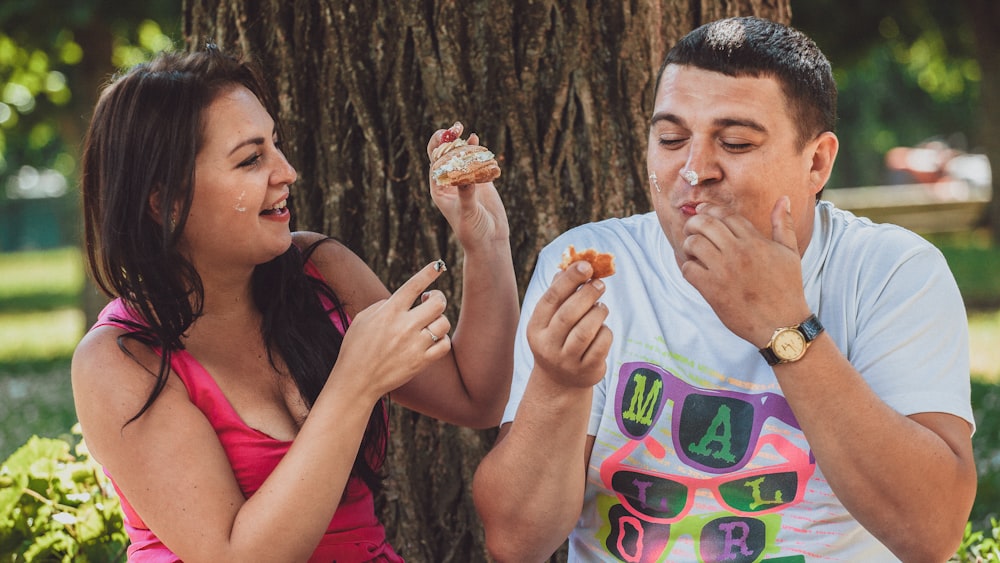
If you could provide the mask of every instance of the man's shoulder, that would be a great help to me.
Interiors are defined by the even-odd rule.
[[[828,280],[839,279],[854,283],[860,280],[870,280],[877,285],[901,273],[912,275],[915,271],[923,272],[920,277],[927,278],[950,271],[949,266],[940,250],[921,236],[898,225],[887,223],[877,223],[827,204],[826,208],[821,210],[816,231],[804,258],[803,266],[806,270],[822,274]]]
[[[870,253],[897,256],[904,253],[921,252],[935,252],[936,248],[921,236],[901,226],[889,223],[876,223],[865,217],[855,215],[850,211],[835,207],[832,203],[823,201],[818,208],[817,235],[822,243],[833,252],[852,254],[866,249]]]

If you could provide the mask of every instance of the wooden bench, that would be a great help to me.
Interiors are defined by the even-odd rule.
[[[896,224],[919,233],[943,233],[970,230],[980,222],[986,212],[992,196],[990,186],[975,186],[963,181],[947,181],[933,184],[913,184],[827,189],[823,192],[822,199],[830,201],[840,208],[849,210],[856,215],[866,217],[875,222]]]

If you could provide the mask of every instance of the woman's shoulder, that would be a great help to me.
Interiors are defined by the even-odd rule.
[[[308,260],[317,268],[323,279],[338,296],[348,313],[352,317],[358,312],[377,300],[387,297],[389,293],[375,274],[362,259],[343,243],[320,233],[302,231],[293,233],[293,244],[302,251],[308,253]]]
[[[293,232],[292,239],[297,249],[304,254],[309,262],[319,269],[328,283],[334,283],[328,272],[335,274],[335,270],[342,268],[351,268],[363,263],[358,256],[345,245],[336,239],[320,233],[305,231]]]
[[[112,324],[99,325],[86,333],[76,347],[71,360],[71,381],[76,395],[92,392],[99,396],[115,389],[129,388],[136,383],[144,390],[149,388],[152,377],[159,365],[159,357],[149,346],[127,336],[130,331],[124,327]]]

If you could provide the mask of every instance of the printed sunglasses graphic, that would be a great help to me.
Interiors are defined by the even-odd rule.
[[[741,469],[753,458],[764,422],[772,417],[798,430],[799,425],[784,397],[773,392],[749,393],[695,387],[657,366],[646,362],[629,362],[621,365],[615,399],[616,421],[622,433],[633,440],[642,441],[655,426],[668,400],[672,403],[671,424],[671,437],[678,456],[686,465],[704,472],[717,474],[728,473]]]
[[[776,544],[777,532],[782,524],[780,515],[772,514],[751,518],[738,517],[727,513],[716,513],[691,516],[678,523],[669,525],[646,522],[633,516],[619,504],[609,504],[610,497],[601,497],[598,502],[600,511],[609,516],[599,536],[608,553],[621,561],[632,563],[646,563],[680,561],[674,550],[679,540],[685,536],[692,538],[695,558],[700,563],[753,563],[757,562],[790,563],[806,563],[802,555],[779,556],[781,549]]]
[[[769,434],[758,441],[754,457],[766,446],[772,446],[787,462],[776,465],[711,477],[700,478],[649,472],[622,463],[639,445],[641,441],[631,441],[601,464],[601,478],[607,488],[615,493],[619,501],[636,517],[648,522],[672,524],[686,517],[694,505],[697,489],[709,490],[721,507],[738,516],[756,516],[781,510],[802,500],[807,482],[815,471],[811,456],[778,434]]]

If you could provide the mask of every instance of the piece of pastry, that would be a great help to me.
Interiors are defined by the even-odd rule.
[[[583,260],[589,262],[593,269],[592,279],[597,279],[612,276],[615,272],[614,259],[614,255],[609,253],[603,253],[591,248],[578,253],[573,245],[569,245],[568,249],[564,252],[562,261],[559,265],[560,269],[564,270],[570,265],[575,262]]]
[[[442,135],[442,143],[432,153],[431,175],[438,185],[454,186],[489,182],[500,176],[501,171],[493,153],[485,147],[478,145],[471,145],[465,140],[457,138],[452,131],[446,130]]]

